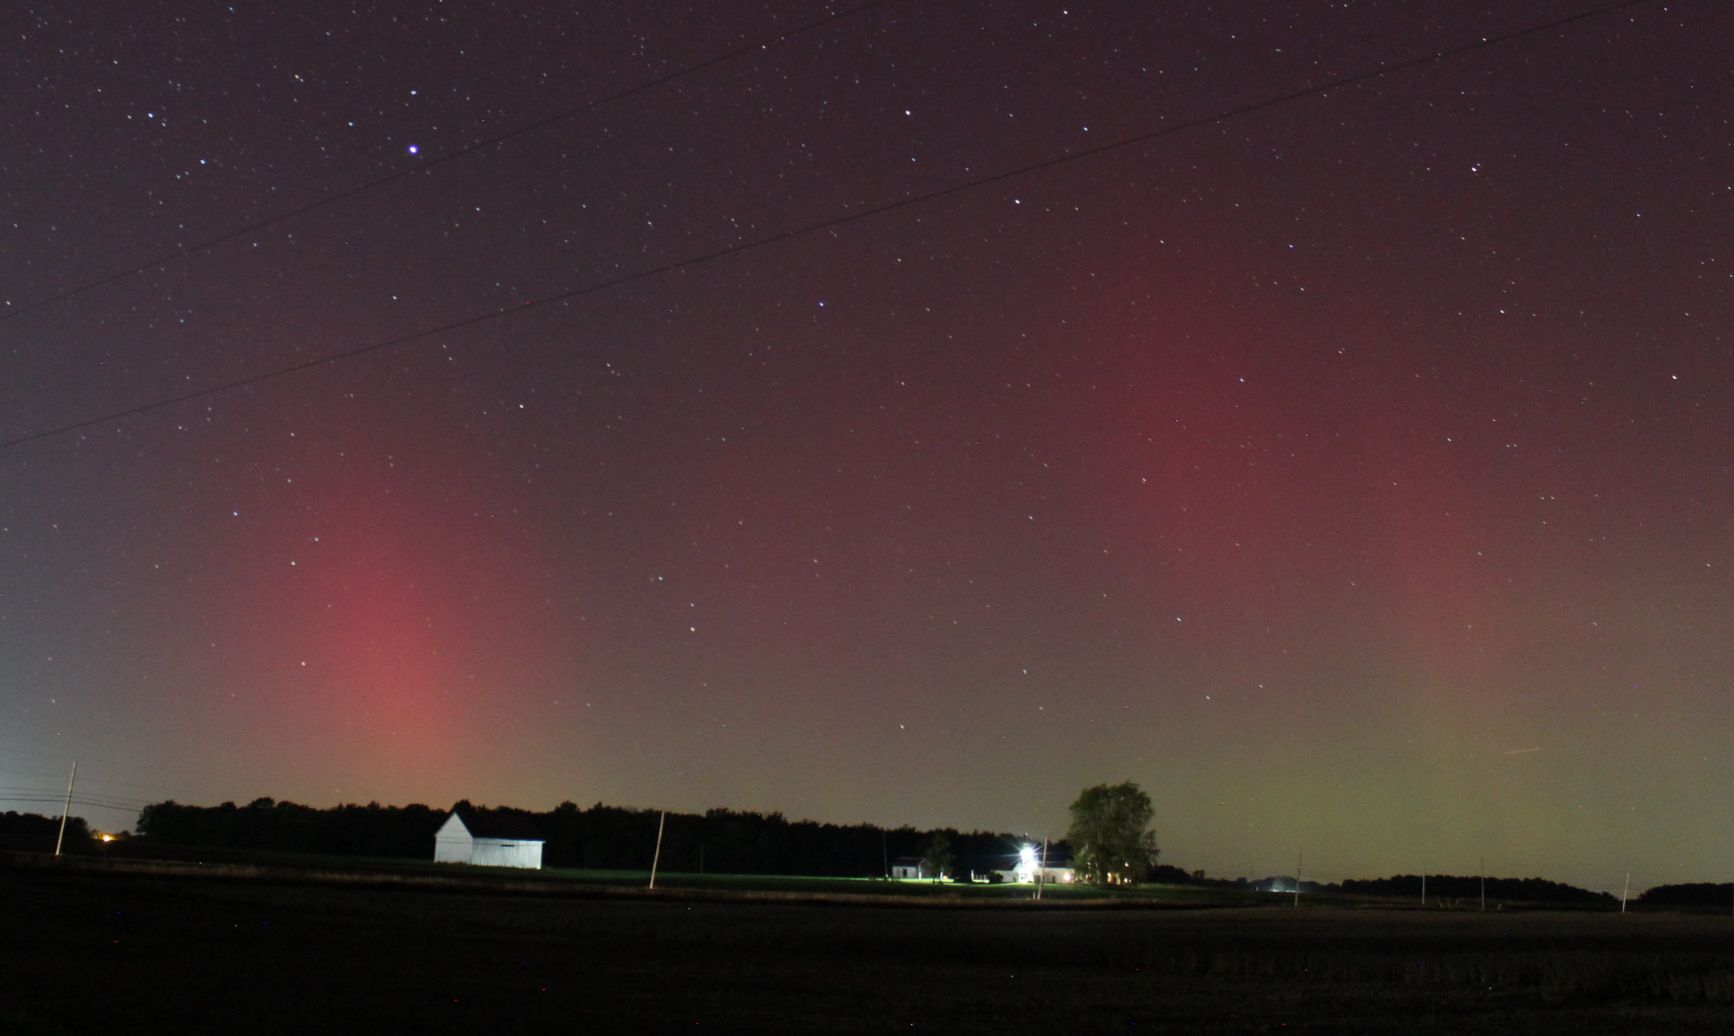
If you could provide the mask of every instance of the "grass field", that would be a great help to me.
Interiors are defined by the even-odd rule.
[[[1101,909],[1013,900],[859,898],[767,899],[760,887],[714,892],[689,888],[655,896],[546,874],[547,889],[491,894],[486,873],[477,884],[325,883],[174,870],[0,865],[0,1031],[34,1033],[129,1031],[500,1031],[721,1031],[1053,1033],[1059,1031],[1504,1033],[1727,1032],[1734,1017],[1734,919],[1534,912],[1456,913],[1346,908]]]
[[[645,889],[649,875],[645,870],[520,869],[459,866],[415,859],[336,856],[182,846],[150,846],[147,853],[136,848],[110,849],[69,861],[72,867],[168,875],[193,871],[212,879],[272,880],[293,883],[458,886],[515,894],[580,895]],[[666,893],[697,892],[771,898],[889,898],[973,903],[981,901],[1031,899],[1035,893],[1033,885],[941,882],[860,878],[664,872],[658,876],[658,889]],[[1149,884],[1106,892],[1090,886],[1048,883],[1042,897],[1057,902],[1098,904],[1140,902],[1171,906],[1248,905],[1275,900],[1272,894],[1230,887]],[[41,853],[0,853],[0,865],[27,867],[45,860]],[[1336,900],[1351,902],[1367,898],[1336,896]]]

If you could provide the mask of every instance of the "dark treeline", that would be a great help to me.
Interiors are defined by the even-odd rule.
[[[60,830],[60,818],[13,812],[0,813],[0,850],[31,852],[53,852]],[[83,853],[92,851],[92,837],[86,821],[82,817],[68,816],[61,850],[66,853]]]
[[[668,813],[659,866],[669,872],[841,877],[884,876],[897,859],[924,856],[937,834],[945,836],[955,878],[983,878],[1014,867],[1022,838],[1005,834],[789,821],[782,815],[718,809],[701,814]],[[236,850],[432,860],[434,835],[451,811],[422,805],[394,806],[348,804],[321,809],[262,797],[242,807],[230,802],[207,808],[167,801],[146,806],[138,818],[137,835],[147,843]],[[585,809],[567,801],[550,811],[472,807],[476,813],[526,818],[544,837],[544,867],[648,871],[655,847],[659,812],[595,804]],[[1488,901],[1590,906],[1618,905],[1618,897],[1543,879],[1485,878]],[[0,850],[52,851],[59,819],[31,814],[0,813]],[[1642,894],[1636,901],[1651,906],[1698,906],[1734,909],[1734,889],[1729,883],[1660,885]],[[1373,879],[1347,879],[1338,884],[1304,883],[1301,890],[1410,898],[1421,894],[1421,878],[1415,874]],[[1292,890],[1293,878],[1216,879],[1167,864],[1153,868],[1149,880],[1161,883]],[[1427,875],[1428,901],[1478,901],[1483,889],[1480,876]],[[84,853],[95,847],[84,819],[70,817],[64,851]],[[1063,840],[1049,847],[1055,861],[1070,859]]]
[[[1489,900],[1604,906],[1618,902],[1617,897],[1539,878],[1497,878],[1489,876],[1485,880],[1485,894]],[[1400,897],[1418,897],[1422,890],[1422,878],[1415,875],[1400,875],[1381,879],[1351,879],[1343,881],[1339,887],[1347,893]],[[1425,888],[1429,901],[1441,898],[1460,901],[1478,899],[1482,893],[1482,878],[1478,876],[1429,875],[1425,878]]]
[[[448,813],[422,805],[392,806],[349,804],[322,809],[262,797],[240,808],[230,801],[214,807],[185,805],[170,801],[148,805],[140,812],[136,834],[153,841],[178,845],[354,856],[431,858],[434,833]]]
[[[867,824],[846,825],[788,820],[781,815],[713,809],[704,814],[668,814],[660,865],[672,871],[852,877],[882,876],[898,857],[923,855],[934,833],[907,827],[887,829]],[[648,869],[655,846],[658,813],[598,805],[582,810],[568,802],[549,813],[529,815],[545,835],[544,861],[549,865],[599,869]],[[1018,844],[1013,836],[945,829],[957,874],[965,876],[1012,867]]]
[[[660,867],[668,871],[852,877],[882,876],[897,857],[924,855],[934,832],[905,827],[886,830],[870,824],[844,825],[788,820],[781,815],[714,809],[702,815],[671,813],[667,816]],[[160,843],[246,850],[432,859],[434,833],[450,812],[424,806],[346,805],[321,809],[263,798],[246,805],[192,806],[169,801],[146,806],[138,821],[138,836]],[[583,809],[568,801],[550,812],[476,808],[479,813],[526,817],[545,838],[543,866],[597,869],[647,870],[654,853],[659,812],[598,805]],[[1019,843],[1012,835],[945,830],[957,875],[966,877],[1012,867]]]
[[[1648,889],[1636,900],[1644,905],[1706,907],[1721,910],[1734,911],[1734,886],[1727,882],[1719,883],[1689,883],[1661,885]]]
[[[1254,883],[1245,878],[1214,878],[1209,876],[1202,870],[1188,871],[1180,867],[1166,864],[1159,864],[1151,867],[1147,879],[1151,883],[1205,886],[1219,888],[1229,888],[1244,889],[1252,888]]]

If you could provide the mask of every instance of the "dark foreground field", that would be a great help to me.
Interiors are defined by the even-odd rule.
[[[1728,918],[1529,913],[1456,914],[1364,909],[1048,909],[1018,903],[960,907],[493,895],[408,888],[362,888],[29,867],[0,870],[0,1032],[128,1031],[735,1031],[1017,1033],[1156,1031],[1184,1032],[1451,1033],[1729,1032],[1734,1029],[1734,921]]]

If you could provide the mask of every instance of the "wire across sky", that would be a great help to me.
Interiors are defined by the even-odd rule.
[[[0,78],[7,189],[0,198],[0,441],[0,757],[47,809],[72,758],[102,764],[91,802],[594,803],[1001,831],[1058,831],[1079,788],[1132,779],[1153,796],[1165,862],[1222,873],[1281,872],[1301,848],[1321,876],[1475,872],[1712,881],[1731,851],[1715,790],[1734,758],[1718,734],[1730,687],[1734,326],[1728,5],[1712,3],[1311,5],[809,3],[476,8],[420,0],[352,11],[146,2],[119,18],[25,11]]]

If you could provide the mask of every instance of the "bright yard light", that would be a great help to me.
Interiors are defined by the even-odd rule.
[[[1020,883],[1034,882],[1037,868],[1036,850],[1033,845],[1026,844],[1019,848],[1016,880]]]

